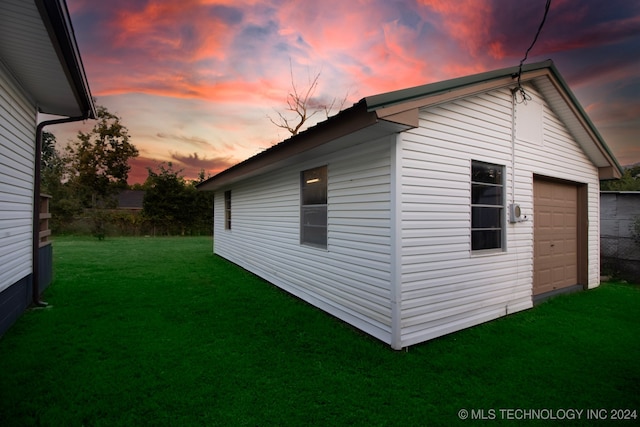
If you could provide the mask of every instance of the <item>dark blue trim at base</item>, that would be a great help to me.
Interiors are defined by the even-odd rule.
[[[0,292],[0,336],[2,336],[17,320],[31,303],[32,287],[32,275],[29,275]]]
[[[32,273],[0,292],[0,336],[2,336],[18,319],[31,304],[33,299],[32,286]],[[39,248],[39,287],[40,295],[51,284],[53,277],[53,252],[51,243]]]

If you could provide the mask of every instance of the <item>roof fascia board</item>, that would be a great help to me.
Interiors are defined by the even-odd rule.
[[[510,74],[499,78],[470,84],[451,89],[441,93],[435,94],[426,94],[413,100],[398,104],[391,105],[387,107],[379,107],[375,109],[379,119],[387,119],[391,116],[397,115],[411,109],[416,109],[429,107],[474,95],[488,91],[510,86],[515,83],[513,76]],[[542,69],[528,72],[526,76],[526,81],[548,74],[548,71]]]
[[[386,107],[375,108],[375,111],[379,119],[387,120],[392,117],[400,115],[410,110],[417,110],[421,108],[428,107],[465,97],[507,85],[512,83],[514,80],[509,77],[496,81],[489,82],[453,89],[446,92],[434,95],[427,94],[419,98]]]
[[[598,168],[599,175],[599,179],[601,180],[605,180],[620,179],[622,176],[619,171],[617,167],[609,166],[611,167],[602,167]]]
[[[87,118],[96,118],[97,114],[80,54],[66,4],[64,0],[35,0],[39,13],[46,28],[57,55],[63,67],[71,86],[78,104],[82,109]]]
[[[412,109],[393,114],[389,114],[382,117],[378,116],[379,119],[384,120],[406,126],[410,128],[415,128],[419,127],[419,112],[417,107]]]

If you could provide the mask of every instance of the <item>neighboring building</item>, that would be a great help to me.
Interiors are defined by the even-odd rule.
[[[559,292],[599,286],[599,179],[620,177],[620,167],[551,61],[524,66],[520,81],[530,99],[524,102],[516,88],[518,66],[365,98],[349,109],[203,182],[198,189],[215,191],[215,253],[398,349],[532,307],[535,301]]]
[[[126,210],[136,212],[141,212],[143,209],[143,203],[144,199],[145,191],[141,190],[124,190],[117,194],[117,208],[122,210]]]
[[[604,191],[600,193],[601,215],[600,219],[601,235],[601,267],[604,274],[623,279],[636,283],[640,283],[640,240],[639,231],[635,228],[640,220],[640,191]]]
[[[40,304],[39,296],[51,279],[52,251],[50,244],[40,245],[40,206],[39,179],[41,132],[45,125],[58,122],[79,120],[95,117],[95,110],[74,36],[66,4],[63,0],[1,0],[0,5],[0,314],[0,336],[7,330],[30,304]],[[54,121],[38,122],[38,112],[67,117]]]

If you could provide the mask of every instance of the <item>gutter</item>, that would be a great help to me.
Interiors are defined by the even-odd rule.
[[[83,116],[65,118],[43,121],[37,125],[36,132],[34,170],[33,204],[32,245],[32,305],[39,307],[43,307],[48,304],[40,300],[39,248],[40,238],[40,204],[42,143],[42,138],[43,130],[45,126],[72,122],[83,121],[92,117],[92,111],[88,110]]]

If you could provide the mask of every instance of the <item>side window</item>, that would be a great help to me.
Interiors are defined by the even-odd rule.
[[[472,161],[471,192],[472,196],[471,203],[471,250],[501,249],[503,245],[504,231],[504,166],[476,161]]]
[[[323,166],[317,168],[306,170],[301,173],[301,196],[300,225],[300,240],[301,244],[323,248],[327,248],[327,166]]]
[[[230,230],[231,228],[231,191],[229,190],[224,192],[224,217],[225,229]]]

